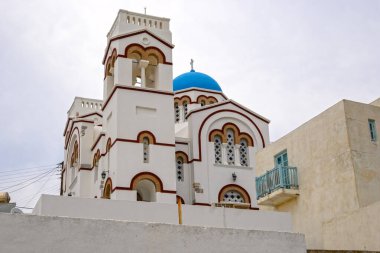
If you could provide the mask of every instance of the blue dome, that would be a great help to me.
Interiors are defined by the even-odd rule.
[[[196,72],[192,69],[191,71],[178,76],[173,81],[173,91],[177,91],[189,88],[199,88],[217,91],[222,91],[222,90],[218,83],[212,78],[204,73]]]

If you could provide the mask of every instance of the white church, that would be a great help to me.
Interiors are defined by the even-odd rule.
[[[191,70],[173,79],[172,51],[174,47],[168,19],[151,16],[120,10],[114,23],[107,36],[107,46],[103,57],[104,73],[103,100],[76,97],[68,112],[68,117],[64,132],[65,142],[64,148],[65,152],[61,188],[61,195],[74,197],[169,203],[175,203],[179,200],[187,205],[220,206],[253,209],[257,209],[255,182],[255,153],[264,148],[269,141],[268,126],[269,120],[227,97],[223,92],[221,86],[211,77],[194,69],[191,60]]]

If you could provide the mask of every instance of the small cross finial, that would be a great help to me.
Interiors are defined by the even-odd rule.
[[[144,7],[144,13],[146,16],[146,11],[147,7]]]
[[[191,67],[191,71],[194,71],[194,61],[192,58],[190,62]]]

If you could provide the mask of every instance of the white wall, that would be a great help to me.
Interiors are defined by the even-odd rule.
[[[281,252],[302,253],[306,252],[305,244],[303,235],[294,233],[255,231],[196,227],[162,224],[128,222],[107,220],[79,219],[59,217],[47,217],[28,215],[20,215],[0,214],[0,245],[1,252],[50,252],[79,252],[83,253],[102,252],[164,252],[168,253],[175,252],[185,253],[190,252],[251,252],[262,253],[266,252],[277,253]]]
[[[109,219],[134,221],[155,222],[174,224],[178,224],[178,208],[176,204],[171,204],[152,202],[142,202],[119,200],[113,200],[66,197],[47,195],[42,195],[35,207],[33,214],[48,216],[62,216],[82,218]],[[188,225],[194,225],[210,227],[252,229],[271,231],[281,231],[292,232],[291,218],[290,214],[277,212],[236,209],[217,207],[182,205],[183,213],[183,224]]]

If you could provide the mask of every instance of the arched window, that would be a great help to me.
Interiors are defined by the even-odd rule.
[[[105,183],[103,194],[103,198],[106,199],[111,199],[112,187],[112,182],[110,178],[108,178]]]
[[[184,174],[183,165],[184,167],[183,162],[184,162],[182,157],[177,157],[176,164],[177,177],[177,181],[182,182],[184,181]]]
[[[99,151],[95,154],[94,159],[93,165],[94,167],[94,184],[98,179],[98,171],[99,163],[100,155]]]
[[[223,202],[242,203],[244,203],[244,200],[242,196],[238,191],[232,190],[227,192],[226,192],[223,197]]]
[[[206,104],[205,100],[201,100],[200,103],[202,107],[206,105]]]
[[[240,156],[240,162],[241,166],[248,166],[248,144],[247,140],[243,139],[241,139],[240,142],[240,146],[239,150]]]
[[[185,102],[183,104],[184,118],[187,116],[188,110],[188,104],[189,103]]]
[[[221,150],[222,141],[221,137],[217,135],[217,136],[214,137],[214,147],[215,159],[215,163],[217,164],[221,164],[222,162],[222,148]]]
[[[232,129],[227,129],[227,145],[226,149],[227,153],[227,163],[230,165],[234,165],[235,161],[235,142],[234,133]]]
[[[175,121],[177,124],[180,120],[180,111],[178,103],[177,102],[174,104],[175,114]]]
[[[149,161],[149,139],[148,137],[144,137],[143,140],[143,159],[144,163],[148,163]]]

